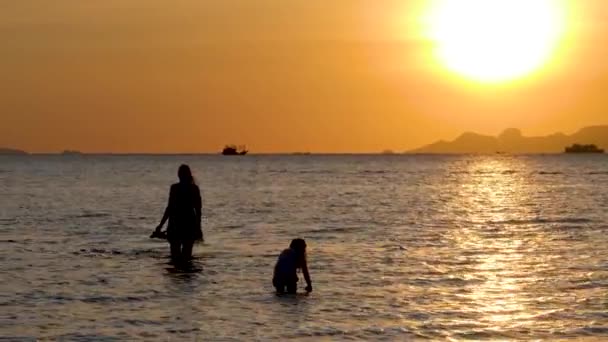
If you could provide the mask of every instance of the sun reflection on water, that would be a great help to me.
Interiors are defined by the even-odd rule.
[[[543,243],[539,239],[540,235],[535,233],[533,237],[525,232],[526,227],[517,227],[503,223],[521,219],[508,208],[521,208],[526,206],[529,188],[525,176],[525,164],[511,159],[483,159],[469,165],[469,172],[464,173],[456,205],[464,207],[468,214],[466,220],[468,227],[461,227],[450,232],[456,247],[472,262],[472,266],[463,274],[464,278],[481,280],[467,290],[462,299],[468,302],[468,310],[478,313],[479,323],[483,323],[488,329],[499,329],[515,327],[536,314],[526,305],[532,294],[527,292],[526,285],[536,280],[530,276],[529,267],[526,263],[526,252],[534,249],[536,244]]]

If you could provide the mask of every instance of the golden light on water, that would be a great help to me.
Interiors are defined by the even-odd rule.
[[[460,206],[468,209],[471,226],[457,230],[451,235],[458,249],[462,249],[464,254],[475,254],[476,264],[464,278],[479,279],[479,283],[463,295],[470,304],[470,309],[482,314],[482,323],[491,328],[498,330],[508,328],[529,320],[542,313],[528,308],[527,304],[533,295],[526,288],[536,281],[532,275],[534,270],[532,265],[538,262],[537,257],[530,258],[530,254],[543,242],[539,240],[543,233],[534,230],[534,238],[525,235],[530,227],[524,224],[511,224],[521,221],[521,217],[505,213],[510,207],[526,207],[526,203],[530,201],[527,182],[521,171],[525,171],[525,165],[509,160],[493,159],[495,160],[482,160],[471,165],[466,187],[462,188]]]
[[[566,4],[561,0],[433,0],[429,5],[424,19],[426,33],[433,42],[437,61],[444,67],[469,79],[486,83],[495,83],[517,79],[532,73],[549,63],[556,52],[558,46],[566,31]]]

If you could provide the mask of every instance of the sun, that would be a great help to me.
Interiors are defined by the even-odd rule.
[[[486,83],[502,82],[521,78],[539,69],[548,62],[557,48],[565,30],[565,5],[562,0],[431,0],[425,19],[427,34],[433,43],[436,57],[441,64],[448,69],[469,79]]]

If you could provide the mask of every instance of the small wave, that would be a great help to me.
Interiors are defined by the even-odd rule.
[[[142,327],[151,326],[158,326],[162,325],[162,322],[144,319],[126,319],[124,322],[131,325],[136,326],[144,326]]]
[[[246,225],[242,224],[230,224],[226,225],[220,226],[217,228],[226,229],[237,229],[242,228]]]
[[[107,217],[111,216],[110,214],[106,213],[86,213],[84,214],[75,216],[78,218],[96,218]]]
[[[72,252],[72,254],[77,255],[79,255],[91,257],[104,256],[115,255],[119,255],[123,254],[123,253],[117,250],[109,250],[97,248],[93,248],[89,249],[81,249],[77,251]]]
[[[491,329],[485,330],[476,330],[460,332],[456,332],[453,336],[461,339],[474,340],[483,340],[506,339],[511,339],[515,337],[510,334],[504,333]]]
[[[347,209],[354,208],[358,208],[362,206],[358,203],[339,203],[341,204],[335,203],[329,203],[331,204],[327,205],[327,208],[336,209],[340,209],[349,208]]]
[[[593,326],[589,327],[585,327],[575,330],[574,333],[576,335],[585,335],[598,337],[599,336],[604,336],[604,337],[608,336],[608,326]]]
[[[10,218],[8,219],[0,219],[0,225],[10,225],[18,223],[18,220],[14,218]]]
[[[139,220],[144,221],[142,220],[147,220],[150,218],[143,216],[130,216],[129,219],[135,220]]]
[[[301,170],[296,173],[301,174],[333,174],[337,173],[337,171],[331,170]]]
[[[80,298],[79,300],[85,303],[123,303],[142,302],[157,298],[157,295],[127,296],[108,296],[100,295],[98,296],[92,296]]]
[[[565,288],[571,290],[581,290],[598,289],[602,289],[606,287],[606,282],[602,281],[587,281],[576,285],[572,285]]]
[[[474,174],[493,175],[513,174],[518,173],[518,171],[517,170],[513,170],[507,169],[509,170],[478,170],[473,172]],[[469,173],[467,172],[466,172],[464,173]]]
[[[164,251],[153,249],[138,249],[126,251],[123,251],[115,249],[110,249],[96,248],[84,249],[84,248],[77,251],[72,252],[73,255],[75,255],[92,258],[106,258],[118,256],[135,257],[147,256],[155,258],[161,258],[165,256]]]
[[[591,172],[586,173],[589,175],[608,175],[608,171],[593,171]]]
[[[362,231],[366,228],[360,227],[324,227],[322,228],[318,228],[312,229],[305,231],[305,233],[318,234],[326,234],[352,232]]]
[[[554,171],[539,171],[538,174],[543,175],[562,175],[563,173],[564,172]]]
[[[515,219],[513,220],[509,220],[489,221],[485,223],[493,225],[518,225],[535,224],[558,223],[590,223],[594,220],[583,218],[566,218],[548,219],[536,218],[538,219],[519,220]]]
[[[472,174],[479,175],[506,175],[517,174],[521,172],[518,170],[513,170],[509,169],[507,170],[502,170],[500,171],[496,170],[492,170],[488,171],[488,170],[466,171],[462,170],[454,171],[449,172],[450,175],[468,175]]]
[[[273,207],[266,207],[265,209],[259,208],[239,208],[238,211],[239,214],[243,213],[244,214],[262,215],[265,214],[272,214],[273,212]]]
[[[112,215],[108,213],[94,212],[84,212],[86,213],[70,215],[66,216],[66,218],[71,219],[90,218],[99,218],[108,217]]]
[[[290,171],[286,169],[272,169],[267,172],[271,173],[278,174],[288,173]]]
[[[385,174],[390,172],[386,170],[364,170],[359,172],[359,173],[366,174]]]
[[[329,326],[327,327],[321,327],[313,330],[305,329],[298,331],[292,338],[312,337],[316,339],[323,338],[328,338],[332,340],[336,338],[347,338],[369,340],[373,340],[378,338],[378,336],[393,337],[399,337],[399,339],[408,338],[421,338],[425,336],[405,327],[381,327],[373,326],[363,327],[356,329],[342,329]]]
[[[53,336],[53,340],[68,341],[115,341],[119,340],[117,337],[98,334],[88,334],[74,333],[72,334],[68,334],[57,336]]]
[[[196,328],[178,329],[172,329],[166,330],[170,333],[175,334],[185,334],[197,332],[201,331],[201,328],[194,327]]]

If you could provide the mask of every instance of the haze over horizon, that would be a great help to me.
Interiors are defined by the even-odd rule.
[[[0,70],[4,81],[0,87],[0,147],[18,148],[32,152],[55,152],[70,148],[87,152],[135,152],[180,153],[217,152],[227,143],[246,144],[253,152],[377,152],[387,149],[405,151],[440,140],[451,140],[466,131],[495,136],[508,127],[517,127],[527,136],[541,136],[559,132],[571,134],[584,127],[608,124],[608,103],[604,98],[608,83],[608,44],[608,2],[601,0],[554,0],[564,4],[568,19],[566,32],[550,59],[539,69],[522,78],[502,83],[483,84],[452,73],[433,58],[434,41],[423,28],[424,11],[432,0],[355,2],[347,0],[295,0],[291,1],[257,0],[211,1],[109,0],[93,2],[58,0],[51,2],[24,0],[4,3],[0,16],[1,59]]]

